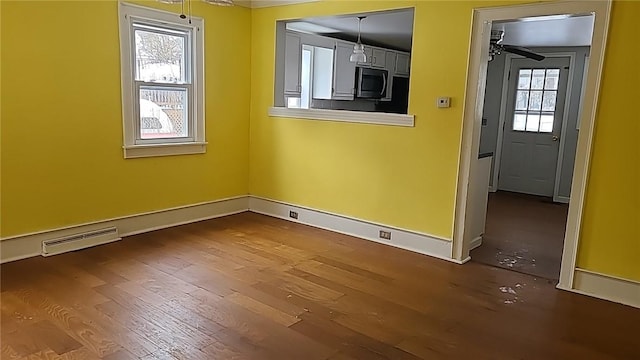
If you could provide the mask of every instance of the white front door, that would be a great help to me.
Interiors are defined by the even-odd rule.
[[[498,182],[498,189],[503,190],[552,197],[553,193],[566,92],[570,60],[567,56],[536,61],[527,59],[513,59],[511,63],[507,103],[502,152]]]

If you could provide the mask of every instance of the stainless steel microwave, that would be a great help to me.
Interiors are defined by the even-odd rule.
[[[386,95],[388,76],[387,70],[375,69],[371,68],[357,67],[356,76],[356,97],[360,98],[377,99],[384,98]]]

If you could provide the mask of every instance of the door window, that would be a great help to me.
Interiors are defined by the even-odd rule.
[[[560,69],[557,68],[543,69],[520,69],[518,74],[514,116],[512,124],[512,130],[515,131],[549,133],[553,131],[553,127],[555,115]]]

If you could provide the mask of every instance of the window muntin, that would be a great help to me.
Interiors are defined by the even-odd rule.
[[[520,69],[518,75],[517,88],[515,98],[515,108],[512,126],[513,131],[549,133],[553,131],[553,127],[557,100],[558,84],[560,69]]]

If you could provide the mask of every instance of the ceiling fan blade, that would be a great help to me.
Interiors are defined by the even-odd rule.
[[[535,53],[528,49],[523,47],[508,45],[503,45],[503,49],[504,51],[519,55],[538,61],[544,60],[545,56]]]

